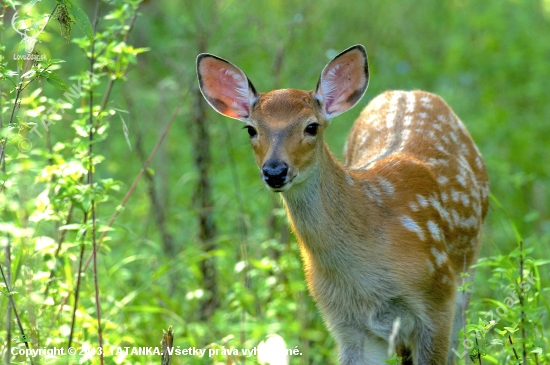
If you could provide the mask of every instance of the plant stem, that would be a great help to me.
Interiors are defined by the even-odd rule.
[[[524,299],[523,297],[524,293],[523,289],[524,279],[523,273],[524,269],[524,253],[523,240],[520,240],[520,289],[519,298],[521,309],[521,324],[522,346],[522,364],[525,365],[527,364],[526,339],[525,326],[525,316]]]
[[[21,81],[17,87],[17,91],[9,122],[12,125],[15,114],[15,112],[19,104],[19,100],[22,92],[34,79],[29,81],[25,87],[23,87],[23,81]],[[5,159],[5,149],[7,144],[8,138],[7,133],[1,145],[0,152],[0,164],[4,167]],[[48,21],[45,23],[40,32],[41,32],[48,26],[49,22],[55,13],[59,4],[56,4],[54,8],[48,18]],[[1,188],[0,186],[0,192],[5,187],[3,183]],[[25,73],[27,69],[25,67],[21,75]],[[3,126],[0,123],[0,130]]]
[[[77,278],[76,286],[74,294],[74,303],[73,307],[71,323],[71,328],[67,348],[71,348],[76,318],[76,313],[78,304],[79,294],[82,272],[82,266],[85,244],[81,243],[79,259],[78,273]],[[84,224],[86,224],[86,214],[84,220]]]
[[[98,114],[99,115],[105,110],[109,98],[115,82],[118,79],[114,78],[109,78],[108,84],[105,91]],[[139,3],[136,8],[133,14],[128,28],[123,38],[123,43],[127,43],[130,33],[134,26],[137,18],[139,8],[142,3]],[[121,56],[120,54],[116,59],[115,64],[119,63]]]
[[[175,120],[185,101],[191,90],[189,89],[183,97],[181,102],[174,112],[169,122],[166,126],[162,134],[159,138],[154,148],[146,162],[136,177],[121,203],[117,208],[111,217],[107,225],[107,228],[112,226],[114,222],[129,200],[139,182],[145,173],[163,142],[171,126]],[[88,257],[81,272],[85,272],[93,258],[93,251]],[[107,233],[106,229],[102,234],[97,242],[97,248],[100,247]],[[65,297],[60,307],[61,308],[68,299],[70,292]]]
[[[111,217],[107,224],[107,228],[112,226],[112,225],[131,197],[137,185],[145,173],[153,159],[156,155],[158,150],[162,144],[170,128],[177,116],[190,92],[190,90],[188,90],[182,99],[182,101],[175,110],[169,122],[166,126],[162,134],[159,138],[153,150],[150,154],[147,160],[133,182],[124,198]],[[100,247],[108,231],[104,230],[98,241],[98,248]],[[87,269],[92,259],[92,254],[90,254],[85,262],[83,272]]]
[[[66,236],[67,232],[67,230],[62,230],[61,233],[56,250],[54,254],[54,258],[57,262],[61,248]],[[51,269],[49,278],[44,293],[44,298],[46,298],[49,292],[52,283],[55,276],[55,271],[56,267],[55,267]],[[71,203],[68,211],[66,221],[65,219],[65,224],[69,224],[72,216],[73,208],[74,210],[74,205]]]
[[[17,323],[20,330],[23,342],[24,342],[27,349],[31,349],[30,348],[27,337],[25,334],[20,318],[18,313],[10,286],[4,273],[4,271],[1,264],[0,265],[0,272],[4,282],[7,292],[11,306],[13,309],[14,314],[16,318]],[[29,357],[29,358],[31,365],[34,365],[32,357]]]
[[[23,86],[23,82],[20,82],[17,88],[17,91],[13,107],[11,113],[9,123],[8,125],[12,124],[15,114],[15,112],[19,104],[21,93],[23,89],[22,84]],[[0,147],[0,165],[1,163],[3,169],[5,169],[5,151],[8,140],[8,135],[6,132],[6,136],[4,138]],[[4,189],[4,183],[0,189],[0,191]]]
[[[92,242],[93,266],[93,272],[95,295],[95,300],[97,321],[98,341],[100,352],[100,364],[104,365],[104,360],[103,343],[101,321],[101,310],[99,294],[99,288],[97,270],[97,253],[96,230],[95,199],[93,196],[94,192],[93,183],[93,146],[94,134],[93,111],[94,103],[93,80],[95,61],[95,44],[100,5],[102,1],[98,0],[96,6],[93,27],[93,38],[91,44],[90,73],[89,108],[89,137],[88,160],[89,164],[88,169],[88,182],[91,195],[92,193],[91,206],[91,224],[92,230],[91,234]]]
[[[12,322],[11,301],[8,301],[7,305],[6,314],[6,342],[5,363],[10,365],[11,359],[11,350],[12,328]],[[6,233],[7,242],[5,250],[6,260],[6,282],[11,282],[11,242],[9,233]]]
[[[516,358],[516,360],[519,360],[519,357],[516,350],[513,345],[514,344],[512,338],[510,334],[508,337],[509,341],[512,346],[512,348],[514,355]]]
[[[476,334],[475,338],[477,353],[477,358],[479,362],[479,365],[482,365],[481,350],[479,344],[477,335]]]

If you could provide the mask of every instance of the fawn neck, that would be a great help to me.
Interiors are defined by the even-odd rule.
[[[360,232],[365,236],[366,227],[371,221],[372,210],[376,208],[363,193],[358,192],[358,182],[350,175],[354,172],[347,170],[333,155],[325,142],[320,150],[316,163],[307,180],[282,193],[283,198],[293,227],[301,242],[309,250],[313,252],[320,252],[333,249],[335,245],[342,246],[341,243],[351,240],[354,234]],[[362,203],[361,211],[357,213],[358,201]]]

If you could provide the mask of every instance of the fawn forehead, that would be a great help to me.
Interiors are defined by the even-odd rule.
[[[283,89],[272,91],[261,96],[253,110],[252,119],[269,129],[274,128],[279,129],[297,125],[310,119],[316,118],[318,106],[315,100],[310,92],[293,89]]]

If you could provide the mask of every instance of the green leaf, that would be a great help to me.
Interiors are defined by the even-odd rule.
[[[19,2],[12,0],[7,0],[6,2],[8,6],[9,6],[13,9],[15,10],[17,6],[21,5],[19,3]]]
[[[60,59],[50,59],[49,62],[49,64],[63,63],[67,61]]]
[[[538,259],[540,260],[535,260],[534,263],[535,266],[542,266],[550,263],[550,260]]]
[[[82,228],[83,226],[82,224],[78,223],[72,223],[74,224],[69,224],[59,227],[59,230],[78,230]]]
[[[502,340],[498,339],[492,339],[492,340],[488,342],[493,345],[504,346],[504,342]]]
[[[68,91],[68,87],[58,75],[54,73],[49,73],[44,75],[47,79],[48,82],[57,88],[62,90],[63,91]]]
[[[92,25],[86,13],[79,7],[71,3],[68,10],[71,15],[75,20],[78,27],[79,27],[91,42],[94,36]]]

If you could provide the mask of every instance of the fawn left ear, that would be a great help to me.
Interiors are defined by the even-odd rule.
[[[326,117],[329,119],[350,109],[361,99],[367,88],[369,79],[368,62],[365,48],[361,45],[355,45],[342,52],[326,65],[322,72],[315,91],[314,96],[319,102]]]
[[[197,72],[201,91],[208,103],[218,112],[226,116],[246,122],[249,119],[254,103],[260,98],[254,87],[245,74],[238,67],[223,59],[213,55],[202,53],[197,58]]]

